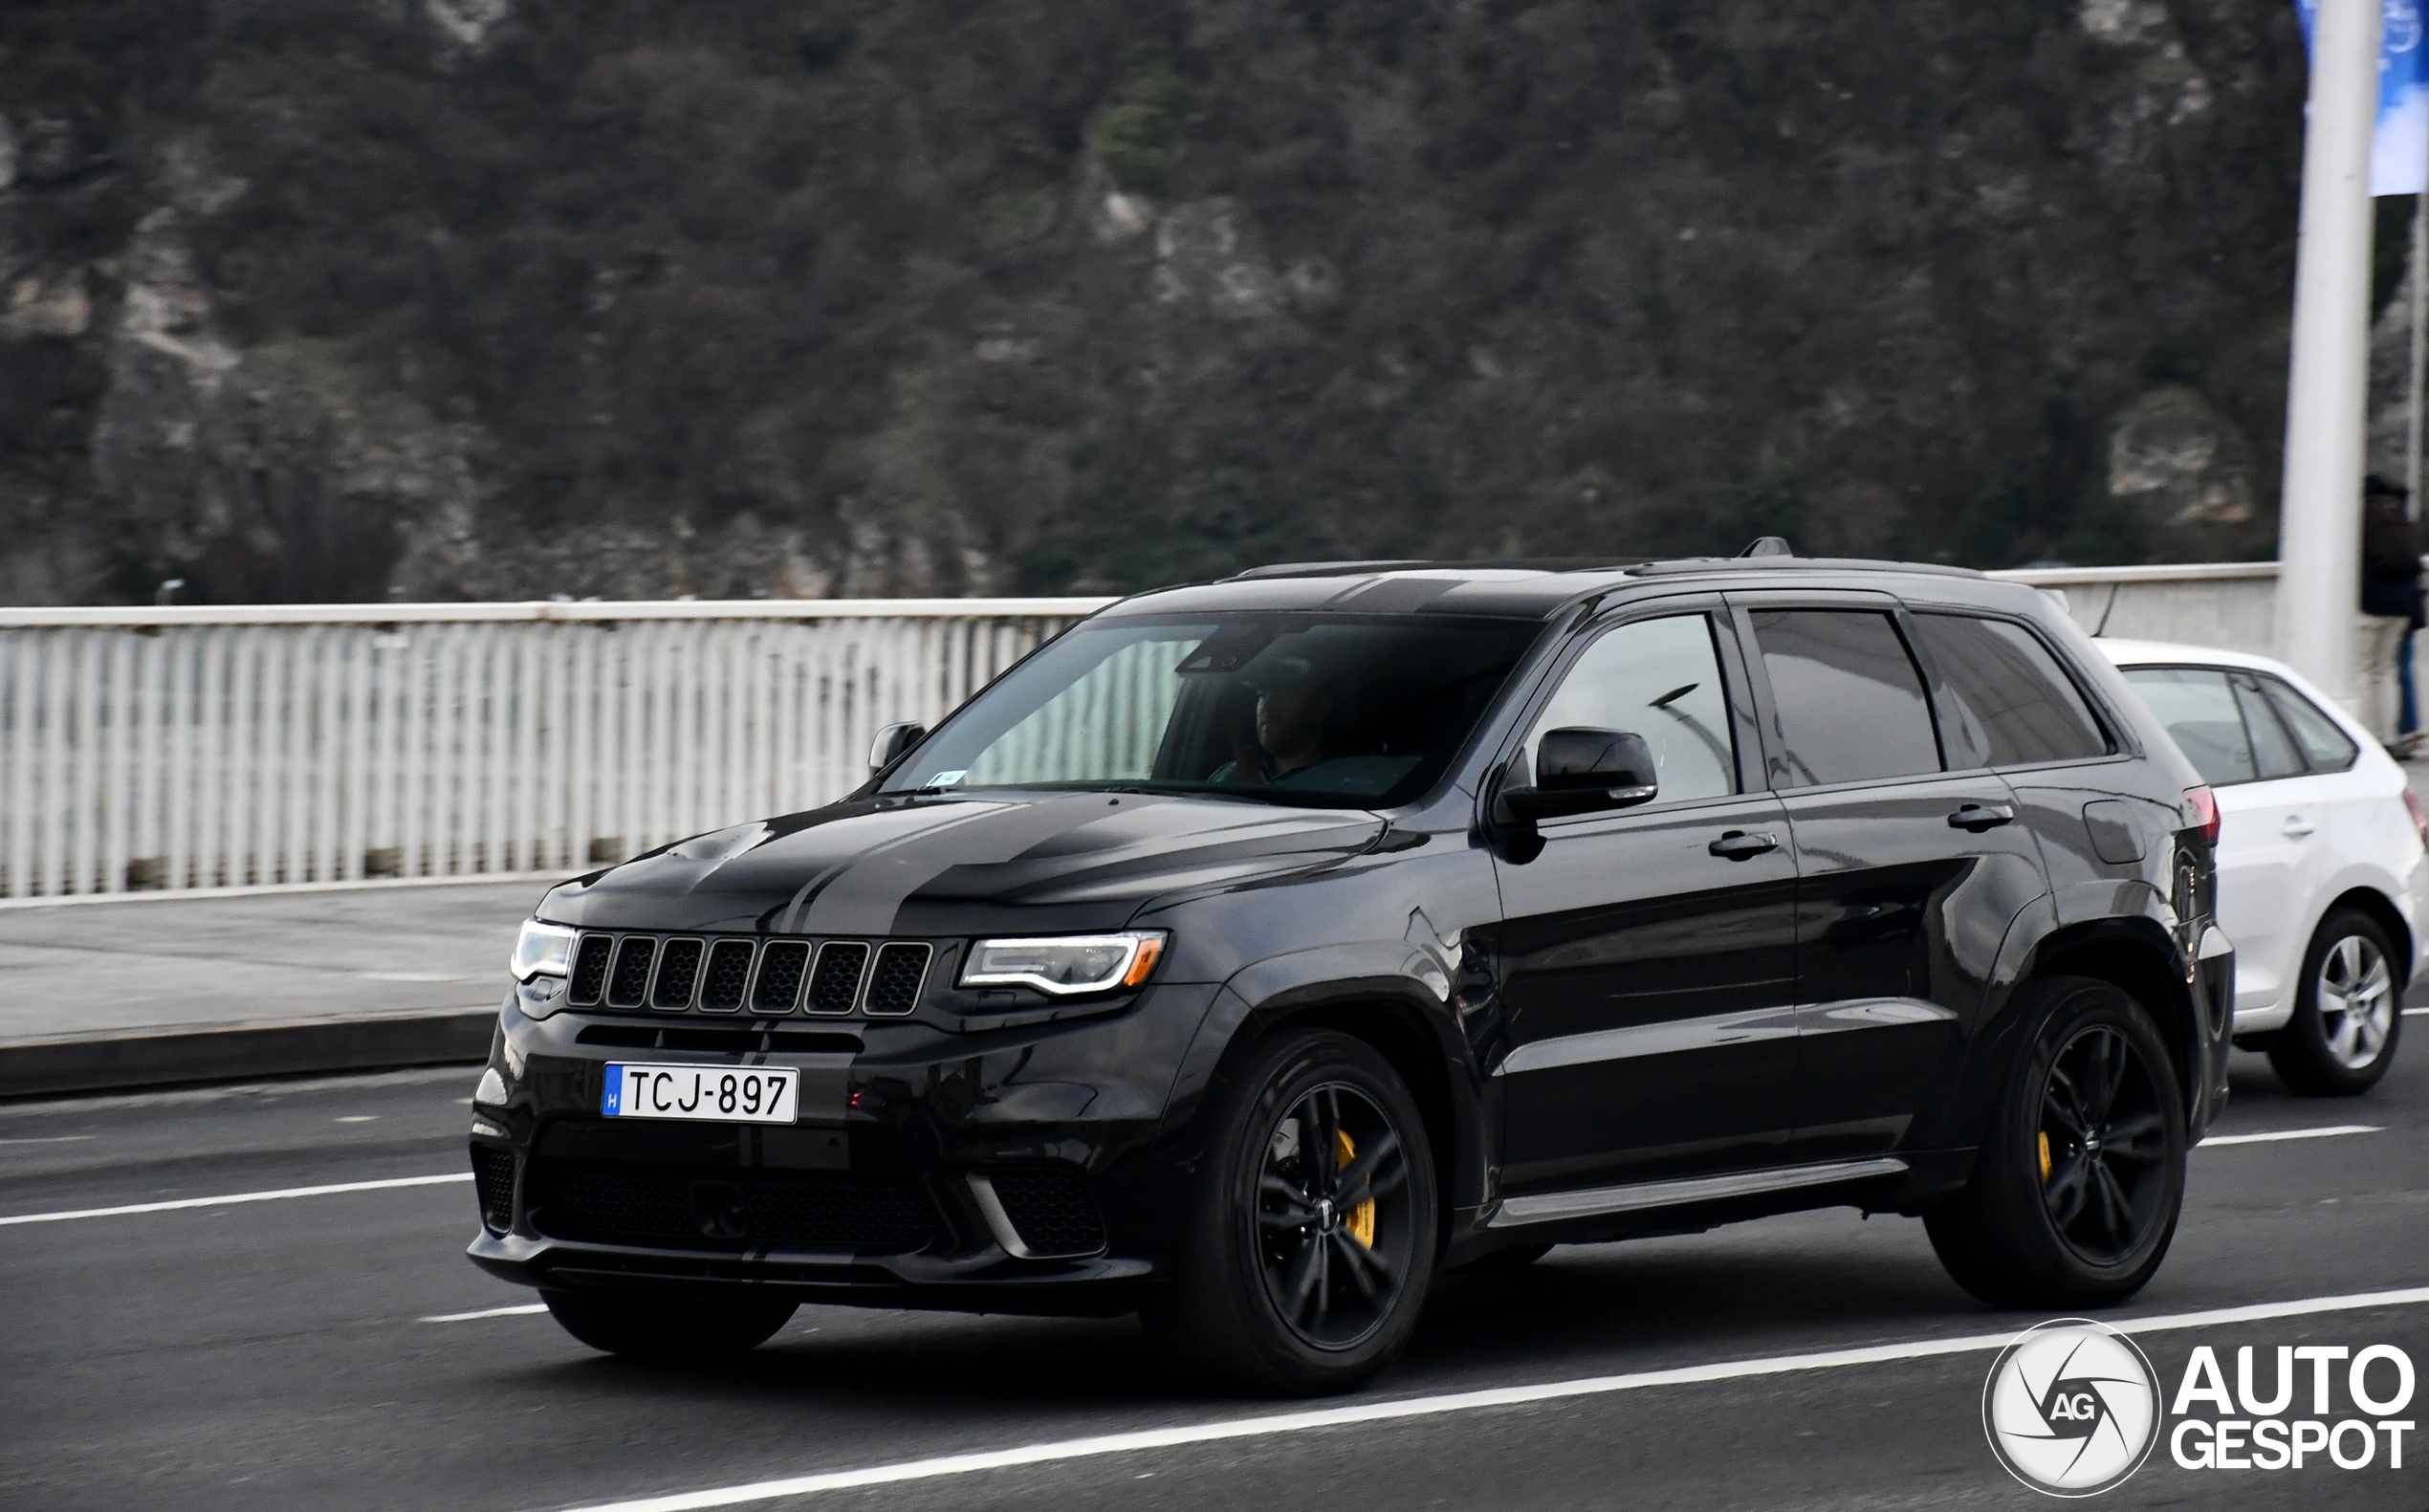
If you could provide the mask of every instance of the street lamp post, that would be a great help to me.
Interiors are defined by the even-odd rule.
[[[2314,29],[2303,169],[2279,556],[2278,650],[2284,659],[2352,710],[2363,706],[2353,664],[2354,623],[2358,607],[2360,508],[2368,378],[2372,236],[2371,157],[2378,102],[2381,0],[2320,0]]]

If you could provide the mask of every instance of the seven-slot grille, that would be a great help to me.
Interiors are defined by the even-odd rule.
[[[569,988],[572,1006],[669,1012],[783,1014],[908,1016],[916,1010],[934,952],[928,942],[846,940],[807,941],[583,932],[577,947]]]

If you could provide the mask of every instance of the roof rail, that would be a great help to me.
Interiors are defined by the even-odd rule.
[[[1943,564],[1877,559],[1766,556],[1723,558],[1706,557],[1649,561],[1628,569],[1630,577],[1657,577],[1757,571],[1836,571],[1862,570],[1947,577],[1980,578],[1985,574],[1974,569]]]
[[[1287,577],[1315,577],[1399,571],[1527,571],[1548,573],[1582,571],[1614,571],[1635,567],[1649,559],[1641,557],[1600,558],[1570,558],[1478,559],[1378,559],[1278,563],[1247,569],[1219,581],[1232,581]]]

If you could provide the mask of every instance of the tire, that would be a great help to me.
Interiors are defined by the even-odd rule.
[[[1496,1276],[1515,1273],[1524,1269],[1547,1255],[1554,1246],[1547,1243],[1536,1243],[1497,1250],[1456,1267],[1456,1273],[1465,1276]]]
[[[692,1363],[725,1359],[750,1351],[776,1334],[795,1313],[798,1303],[779,1297],[755,1296],[729,1299],[693,1294],[643,1291],[593,1293],[545,1289],[539,1295],[558,1324],[579,1341],[601,1351],[659,1363]]]
[[[2268,1049],[2272,1065],[2290,1090],[2309,1096],[2353,1096],[2368,1090],[2383,1077],[2394,1058],[2401,1032],[2401,983],[2394,966],[2398,957],[2384,929],[2367,913],[2340,908],[2325,917],[2305,953],[2293,1014]]]
[[[2000,1307],[2087,1307],[2117,1303],[2133,1295],[2155,1273],[2173,1238],[2183,1197],[2187,1148],[2184,1096],[2167,1051],[2149,1017],[2133,998],[2107,981],[2054,976],[2034,985],[2016,1008],[2038,1025],[2008,1073],[1970,1181],[1958,1197],[1925,1217],[1933,1247],[1951,1277],[1975,1297]]]
[[[1201,1381],[1261,1393],[1305,1395],[1349,1391],[1375,1375],[1405,1348],[1422,1307],[1435,1260],[1438,1216],[1431,1150],[1417,1107],[1398,1074],[1373,1047],[1336,1031],[1288,1031],[1252,1048],[1237,1069],[1219,1080],[1208,1109],[1208,1147],[1170,1286],[1145,1312],[1149,1333],[1170,1364]]]

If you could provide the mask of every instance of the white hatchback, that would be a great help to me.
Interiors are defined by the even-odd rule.
[[[2368,732],[2285,665],[2263,657],[2177,645],[2103,640],[2097,643],[2155,712],[2214,790],[2222,823],[2218,851],[2218,918],[2237,950],[2235,1029],[2239,1045],[2265,1049],[2281,1077],[2297,1092],[2351,1095],[2367,1089],[2384,1074],[2398,1042],[2403,993],[2422,956],[2424,925],[2429,925],[2429,823],[2400,767]]]

